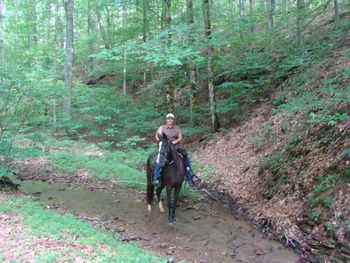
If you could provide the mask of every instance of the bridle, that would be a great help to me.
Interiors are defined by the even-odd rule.
[[[158,149],[156,157],[156,161],[161,167],[165,164],[167,157],[168,140],[160,140],[158,144]]]

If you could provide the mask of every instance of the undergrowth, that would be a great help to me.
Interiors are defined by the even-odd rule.
[[[78,220],[72,215],[60,215],[48,210],[43,209],[40,204],[29,199],[13,197],[5,199],[5,202],[0,203],[0,212],[9,214],[20,215],[23,223],[25,227],[25,231],[32,235],[40,237],[47,237],[51,239],[58,240],[69,243],[74,242],[91,246],[95,252],[98,258],[91,258],[91,253],[84,255],[78,251],[78,255],[82,256],[84,260],[98,262],[165,262],[153,254],[143,250],[132,243],[126,244],[121,242],[117,234],[109,234],[97,229],[86,223]],[[62,253],[68,251],[61,251],[59,252],[48,252],[40,255],[36,255],[35,259],[39,262],[58,262],[60,258],[66,261],[70,261],[75,259],[75,254],[71,259],[67,253]]]

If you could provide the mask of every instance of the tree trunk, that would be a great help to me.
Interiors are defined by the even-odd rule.
[[[283,14],[286,14],[287,12],[287,0],[283,0],[282,3],[282,10]]]
[[[28,18],[29,21],[32,21],[32,29],[30,33],[31,37],[31,41],[30,41],[35,47],[38,43],[39,38],[38,33],[37,16],[37,12],[36,1],[32,1],[31,12],[29,17]]]
[[[98,27],[104,44],[106,49],[110,49],[110,45],[107,37],[106,32],[103,25],[103,22],[101,14],[99,10],[96,10],[96,14],[98,22]]]
[[[71,99],[73,80],[73,28],[73,13],[74,5],[73,0],[65,0],[66,25],[66,30],[65,53],[65,66],[64,70],[65,74],[65,82],[64,107],[64,116],[67,121],[71,118]]]
[[[253,21],[254,5],[254,0],[249,0],[249,7],[250,21],[251,25],[250,30],[252,32],[254,32],[255,28],[253,22],[255,21]]]
[[[127,52],[126,47],[124,44],[123,61],[123,92],[125,96],[127,93],[127,82],[126,78],[127,70]],[[127,25],[126,20],[126,11],[125,7],[123,7],[122,18],[122,25],[125,30]]]
[[[60,6],[58,0],[55,0],[54,5],[55,3],[55,14],[56,12],[55,21],[55,37],[56,47],[57,49],[56,56],[59,57],[59,51],[64,48],[64,44],[63,29],[63,23],[60,14]]]
[[[297,39],[300,46],[302,46],[303,42],[302,34],[304,23],[305,9],[305,5],[304,0],[297,0],[297,12],[296,16],[297,34]]]
[[[54,4],[55,14],[55,46],[56,44],[55,51],[55,55],[56,59],[54,59],[55,69],[56,73],[55,74],[55,78],[56,84],[61,74],[61,69],[57,59],[61,56],[60,52],[64,47],[64,41],[62,29],[63,29],[62,22],[60,14],[60,6],[58,0],[56,0],[52,3]],[[55,91],[53,96],[52,103],[52,114],[53,128],[56,129],[57,125],[57,103],[56,94]]]
[[[143,27],[142,31],[143,37],[143,42],[146,43],[147,41],[148,23],[147,11],[148,5],[148,0],[142,0],[142,13]],[[147,69],[145,64],[143,74],[143,88],[145,88],[147,84]]]
[[[91,54],[94,52],[94,44],[92,39],[91,38],[92,35],[94,31],[93,21],[91,9],[91,0],[88,0],[87,4],[88,9],[87,29],[87,30],[89,38],[88,42],[90,55]],[[93,60],[89,55],[89,61],[87,71],[87,75],[90,77],[94,69]]]
[[[189,73],[189,77],[190,105],[190,122],[191,126],[194,126],[194,117],[196,101],[195,99],[196,97],[197,84],[196,83],[197,74],[196,65],[194,64],[190,64]],[[193,32],[192,28],[194,24],[194,23],[193,0],[186,0],[187,4],[187,22],[190,27],[189,39],[190,45],[193,45],[193,35],[192,37]]]
[[[5,4],[4,0],[0,0],[0,61],[2,64],[3,58],[4,43],[5,31],[5,23],[4,19],[5,11]]]
[[[268,12],[268,28],[271,29],[274,27],[274,18],[276,5],[275,0],[267,0]]]
[[[167,107],[169,112],[173,112],[175,108],[174,105],[174,101],[175,93],[173,80],[171,75],[167,76],[167,80],[165,85],[166,95],[166,99]],[[167,29],[170,29],[171,23],[171,0],[163,0],[164,8],[165,20],[165,24]],[[171,42],[171,34],[168,34],[168,40],[167,44],[168,48],[170,48]]]
[[[125,96],[127,93],[127,82],[126,78],[127,70],[127,59],[126,61],[127,53],[126,48],[124,45],[123,60],[123,92]]]
[[[210,45],[211,33],[210,7],[209,0],[203,0],[203,15],[204,23],[205,29],[204,27],[207,44],[207,58],[208,62],[207,63],[208,85],[209,105],[212,130],[215,132],[218,130],[218,125],[216,113],[215,96],[214,83],[213,60],[213,47]]]
[[[239,13],[241,17],[244,15],[244,0],[239,0],[239,5],[238,3],[239,7]]]
[[[334,19],[336,23],[337,24],[338,24],[340,16],[339,18],[339,9],[338,0],[333,0],[334,6]]]

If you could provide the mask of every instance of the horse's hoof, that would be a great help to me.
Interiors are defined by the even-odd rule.
[[[159,205],[160,213],[164,213],[165,211],[163,207],[162,202],[159,202]]]
[[[171,226],[174,226],[175,225],[174,222],[170,222],[169,220],[168,224]]]
[[[149,212],[147,213],[151,213],[152,209],[151,210],[151,205],[148,205],[147,211]]]

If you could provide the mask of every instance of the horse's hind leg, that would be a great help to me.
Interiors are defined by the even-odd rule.
[[[161,197],[161,193],[163,189],[163,187],[158,187],[156,190],[157,196],[159,207],[161,213],[164,213],[165,211],[162,204]]]
[[[151,212],[151,204],[153,200],[154,196],[154,186],[152,184],[148,184],[147,187],[147,198],[148,212]]]
[[[175,212],[176,208],[179,195],[182,186],[181,185],[175,188],[174,196],[173,207],[172,217],[172,221],[176,221]]]

